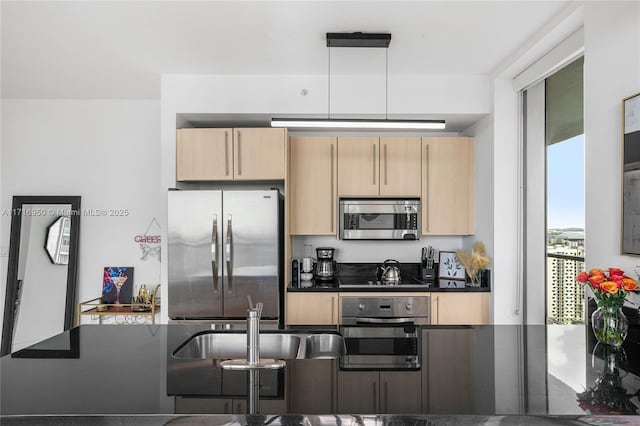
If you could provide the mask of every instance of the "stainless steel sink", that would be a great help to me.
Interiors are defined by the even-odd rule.
[[[311,359],[332,359],[339,358],[346,353],[346,349],[343,337],[337,334],[313,334],[307,336],[305,339],[305,347],[304,358]]]
[[[172,355],[177,358],[200,359],[241,359],[247,357],[247,341],[246,334],[232,333],[212,333],[195,334],[178,348]],[[274,359],[295,359],[298,354],[301,338],[293,334],[283,334],[261,333],[260,338],[260,357]]]
[[[260,358],[281,360],[292,359],[331,359],[338,358],[345,354],[345,344],[341,335],[330,333],[313,334],[303,333],[260,333]],[[198,333],[192,336],[179,346],[172,354],[173,358],[186,359],[217,359],[221,360],[234,359],[245,359],[247,355],[247,341],[245,333],[224,333],[212,331]]]

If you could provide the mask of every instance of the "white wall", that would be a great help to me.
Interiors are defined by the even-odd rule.
[[[518,95],[513,89],[511,79],[496,79],[494,89],[494,104],[493,121],[494,143],[493,208],[494,222],[493,298],[493,322],[500,324],[516,324],[521,322],[520,316],[522,312],[522,297],[520,285],[520,265],[519,250],[522,228],[519,197],[521,184],[519,177],[520,154],[518,140],[518,118],[519,114]]]
[[[80,227],[78,285],[78,302],[101,296],[103,267],[108,266],[133,266],[135,270],[135,283],[160,283],[160,264],[155,257],[145,261],[140,260],[142,253],[134,237],[145,232],[154,216],[159,219],[161,199],[158,184],[160,173],[159,131],[160,127],[159,102],[151,100],[28,100],[2,100],[2,111],[0,208],[10,209],[13,195],[80,195],[82,209],[128,209],[128,216],[100,216],[80,215]],[[1,216],[0,221],[2,258],[0,264],[0,297],[5,298],[6,272],[10,216]]]
[[[418,263],[421,259],[421,248],[430,245],[442,251],[453,251],[462,248],[462,237],[456,236],[423,236],[420,240],[414,241],[354,241],[340,240],[333,236],[295,236],[293,243],[293,257],[304,258],[304,245],[308,244],[313,247],[313,257],[315,257],[315,248],[320,247],[336,247],[335,256],[337,262],[349,262],[381,263],[386,259],[392,259],[408,263]]]
[[[585,198],[586,202],[585,219],[585,258],[587,268],[600,267],[620,267],[634,276],[634,266],[640,264],[638,257],[620,255],[621,221],[621,211],[622,99],[640,91],[640,2],[617,2],[614,8],[607,2],[587,2],[585,6],[585,26],[584,98],[585,108],[584,118],[585,138]]]
[[[494,274],[491,279],[492,293],[490,312],[490,318],[493,318],[495,293],[493,289],[495,281],[494,265],[495,259],[494,236],[494,134],[493,115],[491,114],[464,130],[463,135],[475,137],[475,215],[476,231],[474,235],[462,238],[462,245],[466,250],[470,250],[475,242],[483,242],[486,252],[493,260],[488,267]]]

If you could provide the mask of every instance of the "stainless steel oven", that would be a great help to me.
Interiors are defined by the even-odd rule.
[[[421,367],[420,361],[421,341],[420,325],[429,324],[429,296],[351,297],[342,297],[342,324],[340,330],[345,340],[346,353],[340,360],[340,369],[372,369],[415,370]]]
[[[340,199],[339,206],[339,238],[344,239],[395,240],[418,240],[420,236],[420,199]]]

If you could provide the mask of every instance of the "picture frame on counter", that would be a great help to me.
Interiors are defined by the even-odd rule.
[[[439,273],[438,277],[441,279],[465,280],[466,274],[465,268],[462,265],[457,257],[456,253],[451,251],[440,251],[439,258]]]

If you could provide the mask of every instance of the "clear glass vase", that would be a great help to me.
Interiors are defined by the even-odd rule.
[[[597,340],[601,343],[617,347],[622,345],[628,333],[629,323],[621,308],[621,305],[613,305],[609,306],[599,306],[597,310],[592,314],[591,318],[592,328]]]

